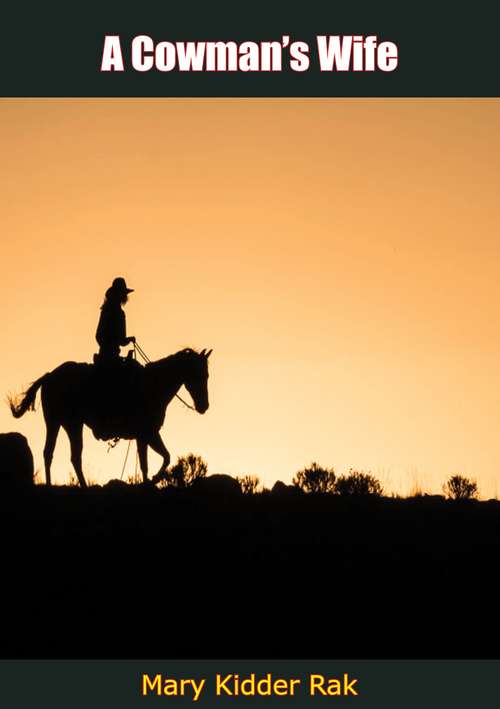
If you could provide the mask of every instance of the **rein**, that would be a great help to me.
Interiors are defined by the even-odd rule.
[[[134,344],[134,355],[139,354],[146,364],[149,364],[151,361],[140,345],[136,341]],[[175,395],[189,410],[196,411],[195,407],[190,404],[183,399],[177,392]]]

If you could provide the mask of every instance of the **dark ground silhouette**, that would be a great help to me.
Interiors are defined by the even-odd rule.
[[[122,486],[88,489],[35,487],[30,493],[0,495],[0,521],[3,543],[3,616],[12,623],[3,627],[0,641],[2,657],[271,657],[497,657],[499,632],[497,568],[500,549],[500,502],[455,502],[432,497],[402,499],[380,498],[355,499],[329,495],[208,495],[201,490]]]

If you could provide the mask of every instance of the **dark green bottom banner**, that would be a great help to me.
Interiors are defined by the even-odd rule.
[[[6,660],[0,662],[0,706],[8,709],[46,707],[53,709],[96,709],[160,707],[168,708],[194,706],[211,707],[265,707],[271,705],[293,707],[361,706],[376,709],[492,708],[500,705],[498,686],[500,678],[500,661],[320,660],[289,661],[267,660],[128,660],[124,661],[102,660]]]

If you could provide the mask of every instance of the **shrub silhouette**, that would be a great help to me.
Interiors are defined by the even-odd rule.
[[[206,477],[207,473],[207,465],[202,457],[191,453],[187,455],[178,457],[176,464],[170,467],[166,472],[163,479],[166,486],[180,488],[190,487],[195,481]]]
[[[250,475],[247,475],[240,477],[237,476],[236,479],[239,483],[241,487],[243,494],[255,494],[260,484],[260,479],[256,476]]]
[[[383,493],[383,488],[381,484],[373,475],[352,470],[350,470],[348,475],[339,477],[335,484],[335,492],[342,496],[381,496]]]
[[[323,468],[314,462],[310,466],[298,471],[292,482],[297,487],[307,493],[332,493],[335,489],[335,482],[336,476],[333,468]]]
[[[458,474],[450,477],[443,487],[444,493],[448,498],[456,500],[475,499],[478,495],[478,487],[476,482]]]

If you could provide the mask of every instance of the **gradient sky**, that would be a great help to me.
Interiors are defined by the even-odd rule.
[[[176,400],[169,407],[163,434],[172,457],[192,451],[204,456],[212,473],[256,474],[269,486],[277,479],[289,481],[297,470],[314,460],[344,473],[350,467],[375,472],[390,491],[406,493],[417,486],[437,492],[448,475],[458,472],[477,478],[484,498],[498,494],[500,479],[500,245],[500,100],[193,99],[2,100],[0,106],[2,276],[0,280],[2,339],[1,392],[16,392],[66,359],[90,361],[96,347],[94,335],[104,291],[119,274],[136,290],[126,308],[128,329],[153,359],[187,346],[213,348],[209,385],[211,407],[203,417],[187,410]],[[120,475],[126,443],[109,452],[86,431],[83,469],[90,480],[102,482]],[[44,427],[41,409],[15,421],[2,403],[0,431],[21,430],[28,438],[41,469]],[[53,469],[55,482],[67,482],[71,468],[66,434],[61,430]],[[154,472],[160,460],[150,451],[150,469]],[[135,448],[125,476],[134,473]]]

